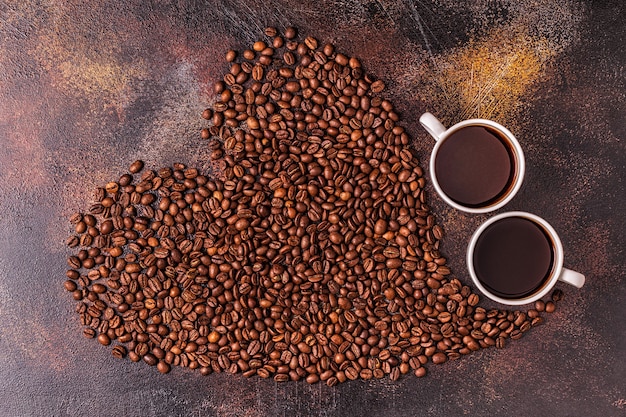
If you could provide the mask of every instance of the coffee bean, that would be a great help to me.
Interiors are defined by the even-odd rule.
[[[159,362],[158,360],[153,354],[149,353],[145,353],[143,356],[143,358],[144,362],[150,366],[154,366],[158,364]],[[143,355],[138,355],[141,356]]]
[[[543,312],[545,309],[545,302],[541,300],[537,300],[536,302],[535,300],[535,310],[539,312]]]
[[[65,280],[64,286],[67,291],[72,292],[76,290],[77,289],[77,285],[74,281],[68,280],[66,282]]]
[[[103,345],[108,346],[111,342],[110,338],[109,337],[106,333],[100,333],[97,338],[98,342],[102,344]]]
[[[116,345],[112,350],[112,355],[117,358],[120,359],[122,359],[126,357],[127,353],[127,351],[125,347],[121,345]]]
[[[287,374],[277,374],[274,376],[274,380],[277,382],[285,382],[289,381],[289,375]]]
[[[338,384],[339,382],[338,378],[332,376],[326,380],[326,384],[330,387],[332,387]]]
[[[318,49],[317,48],[318,44],[317,40],[313,37],[311,36],[307,36],[304,42],[307,47],[312,50]]]
[[[378,80],[371,84],[371,89],[373,93],[379,93],[383,91],[385,87],[385,85],[382,81]]]
[[[557,302],[562,300],[564,295],[562,290],[559,289],[555,289],[552,294],[551,297],[552,301]]]
[[[286,39],[290,40],[295,38],[297,34],[297,32],[295,28],[293,27],[287,27],[285,30],[284,35]]]
[[[225,56],[226,61],[229,62],[233,62],[235,59],[237,55],[236,51],[232,50],[228,50]]]
[[[498,337],[496,340],[496,344],[495,346],[500,349],[505,347],[506,341],[507,340],[503,337]]]
[[[76,236],[69,236],[66,241],[66,245],[71,248],[78,246],[80,242],[79,238]]]
[[[211,109],[209,107],[202,112],[201,117],[204,119],[209,120],[213,117],[213,113]],[[208,134],[208,129],[207,132]]]
[[[169,373],[171,369],[170,365],[167,363],[163,361],[159,361],[156,366],[157,369],[160,373],[165,374]],[[145,356],[144,359],[145,361]]]
[[[129,168],[129,172],[134,173],[132,174],[140,172],[143,168],[144,164],[143,161],[139,160],[137,160],[131,164]]]
[[[470,294],[468,298],[468,305],[473,306],[477,305],[479,301],[479,298],[477,294]]]
[[[439,364],[443,363],[447,361],[447,357],[444,353],[440,352],[433,354],[432,359],[433,363],[438,364]]]
[[[70,216],[69,220],[71,224],[75,225],[82,221],[83,219],[83,215],[80,213],[75,213]]]
[[[82,263],[81,261],[78,257],[74,256],[70,256],[67,261],[68,265],[72,268],[75,269],[79,269],[82,267]]]
[[[110,194],[114,194],[119,190],[119,186],[117,182],[116,182],[113,181],[106,184],[105,187],[106,192]]]
[[[256,41],[253,45],[252,49],[257,52],[261,52],[262,51],[266,48],[266,44],[262,41]]]

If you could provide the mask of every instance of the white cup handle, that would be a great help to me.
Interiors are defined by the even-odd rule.
[[[435,116],[428,112],[426,112],[420,117],[419,121],[422,125],[435,140],[438,141],[446,130],[445,126],[438,120]]]
[[[563,268],[560,275],[558,279],[563,282],[570,284],[578,288],[582,288],[585,282],[585,276],[582,274],[572,270],[565,268]]]

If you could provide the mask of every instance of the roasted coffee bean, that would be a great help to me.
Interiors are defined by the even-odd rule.
[[[371,89],[373,93],[379,93],[383,91],[385,87],[384,83],[382,81],[378,80],[371,84]]]
[[[171,369],[170,364],[167,363],[163,361],[159,361],[156,366],[158,371],[163,374],[165,374],[169,373]]]
[[[433,363],[438,364],[439,364],[443,363],[447,361],[447,357],[445,354],[445,353],[440,352],[433,354],[432,359]]]
[[[468,305],[473,306],[477,305],[479,301],[479,298],[477,294],[470,294],[467,300]]]
[[[127,353],[127,351],[125,347],[121,345],[116,345],[112,350],[112,355],[117,358],[120,359],[122,359],[126,357]]]
[[[144,362],[150,366],[154,366],[158,364],[159,362],[158,360],[153,354],[149,353],[145,353],[143,356],[143,358]],[[141,356],[143,355],[138,355]]]
[[[106,333],[102,333],[97,336],[97,341],[103,345],[108,346],[111,342],[110,338]]]
[[[562,300],[564,295],[562,290],[559,289],[555,289],[552,294],[551,297],[552,301],[557,302]]]
[[[78,246],[80,242],[79,238],[76,236],[69,236],[66,241],[66,245],[71,248]]]
[[[536,302],[535,300],[535,310],[539,312],[543,312],[545,309],[545,302],[541,300],[537,300]]]
[[[237,55],[236,51],[232,50],[228,50],[225,56],[226,61],[229,62],[233,62],[235,59]]]
[[[213,116],[213,113],[211,109],[208,108],[204,110],[201,116],[205,119],[207,120],[211,120]],[[207,132],[208,134],[208,130],[207,128]]]
[[[131,164],[129,168],[129,172],[134,173],[132,174],[140,172],[143,168],[144,164],[143,161],[139,160],[137,160]]]
[[[503,337],[498,337],[496,340],[496,344],[495,346],[500,349],[505,347],[506,341],[507,340]]]
[[[290,40],[295,38],[297,34],[297,30],[293,27],[287,27],[285,30],[284,35],[286,39]]]

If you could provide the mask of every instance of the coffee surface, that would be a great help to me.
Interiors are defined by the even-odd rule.
[[[504,141],[495,130],[482,126],[467,126],[453,133],[441,145],[437,153],[435,172],[440,186],[444,193],[454,201],[468,207],[481,207],[489,205],[495,202],[507,192],[514,178],[514,167],[512,155]]]
[[[554,259],[553,247],[544,230],[534,222],[525,218],[509,217],[498,221],[489,226],[477,240],[473,256],[474,269],[478,278],[485,287],[494,294],[504,298],[522,298],[536,292],[550,276]]]

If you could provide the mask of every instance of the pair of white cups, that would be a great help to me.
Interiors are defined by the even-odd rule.
[[[559,280],[580,288],[586,283],[584,275],[563,267],[563,248],[559,236],[551,225],[540,217],[530,213],[518,211],[512,211],[499,214],[485,221],[474,233],[469,242],[467,253],[467,266],[473,282],[483,294],[495,301],[507,305],[521,305],[530,303],[540,299],[548,294]],[[501,208],[511,200],[521,187],[525,170],[525,161],[522,149],[514,135],[507,129],[494,121],[483,119],[473,119],[462,121],[447,129],[443,125],[437,118],[430,113],[425,113],[420,118],[420,123],[436,141],[430,160],[430,174],[435,190],[446,203],[459,210],[470,213],[487,213]],[[508,217],[517,217],[532,221],[543,229],[550,239],[554,256],[550,275],[536,291],[521,298],[503,298],[487,289],[480,281],[474,268],[473,259],[477,241],[489,226],[496,222]],[[479,126],[498,131],[500,137],[508,141],[507,146],[513,154],[513,161],[515,174],[510,185],[505,193],[492,203],[481,207],[468,207],[459,203],[446,194],[440,185],[436,174],[437,154],[443,143],[454,133],[468,126]]]

